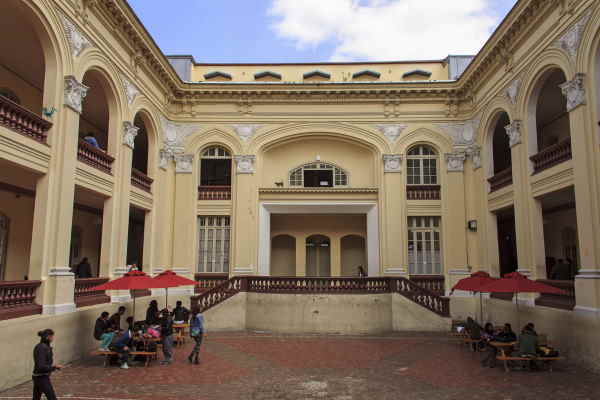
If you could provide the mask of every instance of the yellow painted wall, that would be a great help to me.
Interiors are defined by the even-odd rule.
[[[34,198],[0,190],[0,212],[6,215],[10,220],[8,244],[8,249],[7,266],[4,278],[6,280],[23,280],[28,273],[29,269],[29,261],[32,236]]]

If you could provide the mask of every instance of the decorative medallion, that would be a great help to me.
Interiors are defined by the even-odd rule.
[[[454,146],[467,146],[474,143],[477,130],[478,130],[480,122],[480,117],[478,116],[474,118],[463,123],[451,123],[437,124],[437,126],[443,130],[452,138]]]
[[[191,174],[193,169],[193,163],[194,155],[190,154],[175,154],[174,159],[176,164],[176,168],[175,172],[180,173]]]
[[[124,121],[123,124],[123,143],[132,149],[134,149],[135,141],[135,139],[138,133],[139,129],[139,128],[135,126],[132,122],[128,121]]]
[[[567,100],[567,111],[572,111],[580,105],[586,104],[586,92],[584,82],[585,74],[581,73],[577,73],[573,79],[559,86],[561,89],[563,94]]]
[[[445,154],[447,165],[447,172],[464,172],[464,163],[466,159],[466,155],[464,151],[457,151]]]
[[[88,48],[93,47],[92,43],[88,40],[68,18],[62,15],[61,16],[62,23],[65,30],[66,36],[70,46],[73,57],[78,57],[84,50]]]
[[[384,170],[385,173],[397,173],[401,172],[402,155],[398,154],[383,154]]]
[[[591,15],[591,11],[589,11],[583,16],[571,27],[556,41],[555,46],[564,50],[574,60],[576,59],[579,47],[583,34],[586,25],[589,20]]]
[[[193,124],[175,123],[161,116],[161,122],[163,133],[163,137],[164,149],[172,154],[180,154],[184,152],[184,140],[195,131],[200,130],[200,125],[191,123]]]
[[[231,125],[232,127],[236,132],[238,136],[242,141],[246,142],[250,140],[254,135],[257,129],[258,129],[263,125],[251,124],[247,124],[245,125]]]
[[[511,103],[515,105],[517,101],[521,83],[520,79],[516,79],[512,81],[512,83],[507,87],[506,91],[506,95]]]
[[[376,126],[381,133],[392,143],[393,143],[398,139],[401,134],[407,127],[407,125],[397,124],[381,124]]]
[[[81,83],[79,83],[75,77],[71,75],[64,77],[64,104],[80,114],[82,113],[82,102],[86,95],[89,88]]]
[[[254,169],[255,155],[238,155],[233,157],[235,161],[237,166],[237,174],[254,174]]]
[[[133,102],[135,98],[139,93],[139,91],[137,87],[133,84],[124,76],[122,76],[123,83],[125,92],[128,102],[130,106]]]

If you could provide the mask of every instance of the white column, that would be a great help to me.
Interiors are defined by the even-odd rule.
[[[367,247],[368,269],[368,276],[373,277],[381,276],[380,265],[380,252],[379,229],[379,215],[377,206],[375,204],[367,213]]]
[[[270,276],[270,254],[271,250],[270,229],[270,218],[271,214],[262,203],[259,207],[259,239],[258,274],[261,276]]]

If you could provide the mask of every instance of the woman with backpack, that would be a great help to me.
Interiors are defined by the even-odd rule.
[[[190,321],[190,334],[194,341],[196,342],[191,354],[187,357],[190,363],[199,364],[199,354],[202,341],[203,337],[204,327],[204,319],[199,309],[196,307],[192,309],[192,317]]]

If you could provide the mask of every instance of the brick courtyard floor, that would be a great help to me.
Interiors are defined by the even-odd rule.
[[[383,399],[430,400],[461,399],[509,400],[600,399],[600,376],[577,369],[565,363],[556,365],[553,372],[513,372],[506,374],[500,365],[494,369],[482,368],[479,362],[481,356],[445,336],[410,334],[372,337],[316,336],[287,336],[245,333],[215,334],[207,337],[203,346],[201,365],[189,365],[186,359],[192,344],[176,348],[174,365],[164,366],[154,363],[148,368],[137,366],[124,370],[114,367],[103,368],[101,358],[89,358],[76,362],[52,376],[59,398],[80,399],[174,399],[223,400],[240,399],[263,400],[271,399],[294,400],[329,399],[336,400]],[[27,383],[0,394],[0,398],[31,398],[31,384]]]

